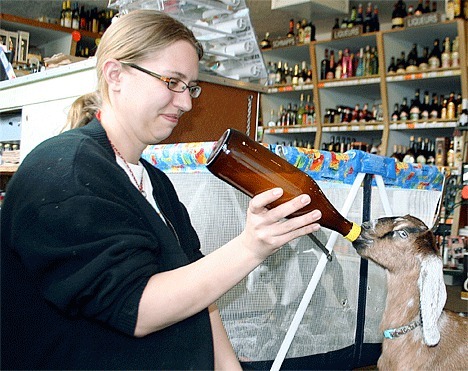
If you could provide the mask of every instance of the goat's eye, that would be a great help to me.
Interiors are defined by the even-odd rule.
[[[405,239],[408,238],[408,232],[405,230],[399,230],[395,232],[397,232],[397,233],[400,237],[401,238]]]

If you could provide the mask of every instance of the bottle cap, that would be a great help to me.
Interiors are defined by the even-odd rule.
[[[357,224],[353,222],[352,224],[353,224],[351,229],[349,233],[345,236],[344,237],[351,242],[354,242],[359,236],[361,232],[361,227]]]

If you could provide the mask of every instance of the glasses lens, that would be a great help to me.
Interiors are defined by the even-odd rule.
[[[200,96],[201,92],[201,87],[199,86],[192,86],[194,87],[189,87],[189,92],[191,97],[194,98],[198,98]]]
[[[182,81],[171,77],[167,83],[169,89],[176,92],[183,92],[186,88],[186,87]]]

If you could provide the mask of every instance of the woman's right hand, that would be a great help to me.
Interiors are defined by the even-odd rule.
[[[239,237],[243,240],[244,246],[253,252],[259,258],[263,260],[277,251],[281,246],[294,239],[319,230],[320,226],[317,222],[321,217],[321,212],[318,210],[314,210],[306,214],[296,217],[286,219],[286,217],[310,203],[311,199],[309,195],[303,194],[272,209],[268,209],[267,206],[282,196],[283,192],[282,188],[275,188],[264,192],[256,196],[250,200],[247,212],[246,227]]]

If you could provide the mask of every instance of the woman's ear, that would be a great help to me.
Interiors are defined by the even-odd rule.
[[[108,85],[109,91],[119,91],[120,89],[122,66],[120,62],[115,59],[109,59],[104,62],[103,68],[103,75]]]

